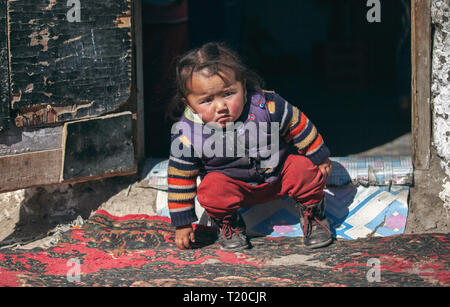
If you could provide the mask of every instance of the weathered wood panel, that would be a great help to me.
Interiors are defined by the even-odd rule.
[[[63,183],[73,183],[104,178],[108,177],[135,174],[137,170],[132,133],[133,125],[133,115],[130,111],[101,117],[70,122],[63,126],[42,128],[18,128],[13,126],[7,131],[0,134],[0,193],[13,190],[35,186]]]
[[[413,158],[415,169],[428,169],[430,164],[431,130],[431,28],[431,5],[430,0],[412,0],[412,24],[411,28],[412,32],[411,42],[412,52],[412,128]]]
[[[6,17],[6,0],[0,0],[0,133],[8,129],[10,116],[9,113],[9,85],[8,62],[7,34]]]
[[[132,44],[131,39],[131,0],[85,1],[87,0],[71,1],[80,3],[79,11],[76,6],[67,6],[68,0],[21,0],[19,1],[8,1],[9,33],[11,70],[11,108],[18,111],[18,116],[14,119],[17,126],[33,126],[100,115],[115,110],[129,98],[131,89]],[[69,16],[80,17],[79,21],[73,19]]]
[[[0,168],[1,172],[0,181],[0,193],[21,188],[43,185],[55,184],[59,182],[61,170],[62,153],[62,149],[53,150],[0,157]]]
[[[18,128],[13,125],[11,125],[9,130],[0,133],[0,156],[4,156],[18,154],[49,150],[56,149],[61,149],[63,126],[42,128],[34,128],[30,127],[26,128]]]
[[[62,181],[85,177],[95,177],[102,176],[113,173],[130,172],[135,172],[135,167],[134,150],[132,136],[132,112],[117,113],[94,119],[71,122],[65,124],[63,134],[63,139],[64,157],[62,171]]]

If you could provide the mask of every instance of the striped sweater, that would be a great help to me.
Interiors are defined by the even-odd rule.
[[[301,155],[308,157],[314,164],[318,165],[328,158],[330,153],[321,136],[312,122],[296,107],[292,105],[276,94],[271,92],[266,92],[265,95],[267,108],[269,112],[272,122],[278,122],[280,135],[293,151]],[[181,134],[172,136],[172,143],[176,140],[189,147],[192,154],[188,157],[174,157],[172,154],[169,159],[168,174],[168,204],[172,226],[183,226],[191,223],[197,220],[194,208],[197,186],[197,177],[202,173],[203,167],[202,159],[193,155],[194,149]]]

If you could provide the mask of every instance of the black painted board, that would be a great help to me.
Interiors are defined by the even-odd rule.
[[[134,150],[132,138],[132,116],[131,112],[123,112],[93,119],[70,122],[66,123],[63,132],[63,146],[64,150],[63,161],[62,181],[76,178],[100,176],[106,174],[125,172],[135,169],[134,154]]]
[[[35,126],[102,115],[115,110],[130,97],[132,78],[131,0],[83,1],[71,1],[80,5],[78,10],[76,6],[67,6],[70,1],[60,0],[22,0],[8,2],[11,72],[11,109],[19,111],[15,121],[16,126]],[[79,21],[72,18],[79,16]]]
[[[9,125],[10,116],[9,111],[9,86],[8,63],[7,33],[6,12],[6,0],[0,0],[0,134],[8,129]]]

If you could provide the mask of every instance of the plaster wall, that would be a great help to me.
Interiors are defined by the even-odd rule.
[[[439,193],[439,197],[443,202],[443,207],[450,211],[450,20],[450,0],[432,0],[431,17],[434,29],[432,63],[432,83],[431,92],[432,114],[432,143],[440,160],[440,165],[444,173],[441,189]]]

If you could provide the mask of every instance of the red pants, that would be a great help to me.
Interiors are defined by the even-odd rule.
[[[257,186],[248,184],[242,181],[233,179],[219,172],[212,172],[207,174],[201,182],[197,190],[197,197],[200,204],[206,211],[208,215],[214,218],[221,218],[231,216],[235,210],[263,203],[288,196],[305,205],[313,204],[321,201],[324,197],[324,178],[319,168],[315,165],[306,157],[297,155],[289,155],[284,164],[279,179],[272,184],[266,183]]]

